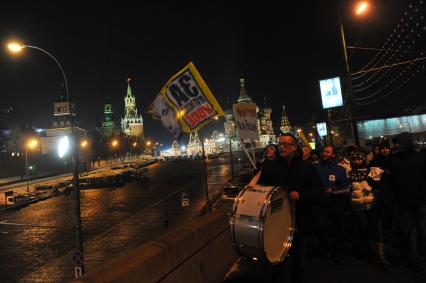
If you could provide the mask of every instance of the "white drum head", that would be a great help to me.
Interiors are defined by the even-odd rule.
[[[287,193],[283,188],[278,188],[272,195],[264,215],[263,236],[263,240],[264,250],[267,260],[272,263],[279,263],[283,260],[291,246],[294,229],[294,221],[293,210]]]

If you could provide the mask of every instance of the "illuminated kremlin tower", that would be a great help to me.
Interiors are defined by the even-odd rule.
[[[113,120],[113,116],[112,105],[110,102],[106,102],[104,106],[104,118],[101,127],[101,131],[102,135],[106,137],[110,137],[115,131],[115,124]]]
[[[136,105],[135,97],[133,96],[130,84],[130,79],[127,80],[128,83],[127,94],[124,99],[125,103],[125,111],[124,116],[121,120],[121,124],[122,132],[130,136],[141,138],[143,138],[143,120],[141,115],[138,115]]]
[[[286,111],[285,106],[283,106],[282,114],[280,124],[280,130],[281,134],[288,133],[292,132],[292,127],[289,121]]]

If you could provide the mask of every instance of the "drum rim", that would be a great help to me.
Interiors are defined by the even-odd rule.
[[[242,194],[247,190],[248,186],[245,186],[240,192],[235,199],[234,202],[230,219],[230,224],[231,228],[230,233],[231,242],[234,248],[238,254],[241,254],[238,243],[236,242],[235,231],[235,220],[236,212],[239,202],[239,200]]]
[[[266,201],[262,204],[262,207],[258,216],[259,221],[257,225],[258,231],[258,239],[259,255],[260,259],[274,265],[281,263],[287,255],[293,244],[293,240],[294,234],[296,230],[295,215],[295,204],[289,197],[288,199],[291,207],[290,211],[291,215],[292,227],[290,227],[290,234],[291,240],[287,239],[289,243],[289,247],[285,249],[280,259],[276,262],[271,262],[268,258],[265,251],[264,246],[263,240],[264,218],[268,201],[270,201],[273,192],[277,191],[278,189],[282,189],[288,194],[290,191],[282,186],[274,186],[267,194],[265,198]],[[235,237],[235,221],[236,211],[238,207],[239,202],[238,201],[242,194],[246,191],[252,187],[246,186],[237,196],[234,201],[231,216],[229,222],[231,227],[230,232],[231,242],[234,248],[239,255],[242,255]]]

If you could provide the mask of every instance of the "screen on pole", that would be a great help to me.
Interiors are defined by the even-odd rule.
[[[340,78],[338,77],[334,77],[336,78],[332,78],[320,81],[320,87],[323,109],[338,107],[343,106],[343,102],[341,89]]]

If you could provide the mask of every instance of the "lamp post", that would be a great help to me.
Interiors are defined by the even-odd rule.
[[[352,90],[352,85],[349,65],[348,62],[346,43],[344,32],[343,24],[341,24],[340,27],[340,32],[341,36],[343,53],[345,65],[345,73],[347,85],[348,96],[347,100],[349,112],[353,135],[354,141],[355,144],[359,147],[360,143],[359,142],[359,137],[357,125],[357,121],[354,115],[353,95]]]
[[[88,155],[87,151],[88,151],[89,144],[88,140],[84,139],[80,142],[80,146],[81,148],[79,160],[82,160],[80,161],[84,162],[84,166],[82,170],[84,171],[85,172],[80,172],[83,176],[83,173],[88,171],[89,166],[91,166],[87,164],[89,163],[90,164],[90,162],[87,157]]]
[[[354,114],[354,110],[353,95],[351,77],[350,70],[347,53],[346,41],[344,31],[343,23],[340,23],[340,29],[341,43],[343,54],[344,61],[345,65],[345,74],[347,86],[348,96],[347,101],[349,113],[349,118],[351,122],[352,129],[354,142],[359,148],[360,143],[359,142],[359,135],[357,125],[357,120]],[[368,2],[363,1],[358,3],[355,9],[355,15],[360,16],[367,12],[369,8]]]
[[[112,155],[111,150],[112,152],[112,148],[114,148],[118,145],[118,141],[117,140],[113,140],[111,143],[111,144],[109,148],[110,156],[110,160],[112,156],[110,155]]]
[[[131,159],[134,159],[135,157],[135,152],[138,145],[138,144],[137,142],[133,142],[132,144],[132,148],[133,148],[131,151]]]
[[[151,141],[147,141],[146,143],[146,147],[145,154],[149,154],[147,155],[151,154],[151,149],[150,144],[151,146]]]
[[[76,250],[75,254],[82,256],[83,252],[83,246],[81,232],[81,222],[80,201],[79,180],[78,182],[79,175],[78,171],[79,167],[79,153],[78,138],[75,132],[73,124],[73,117],[71,105],[71,100],[68,87],[68,82],[64,71],[60,63],[52,54],[45,50],[41,48],[36,46],[28,45],[16,42],[12,42],[8,44],[8,48],[11,52],[15,53],[19,53],[25,48],[35,49],[45,54],[55,61],[60,70],[63,77],[64,82],[68,106],[71,132],[71,136],[73,137],[73,156],[74,162],[73,177],[74,199],[75,205],[74,212],[75,232]],[[78,278],[82,276],[84,272],[84,265],[79,266],[75,266],[75,277]]]
[[[28,159],[28,148],[33,149],[38,145],[38,144],[37,140],[33,139],[32,139],[24,146],[25,148],[25,159],[26,177],[26,188],[28,193],[29,191],[29,176]]]

